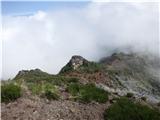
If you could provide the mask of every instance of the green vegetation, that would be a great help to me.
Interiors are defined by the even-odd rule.
[[[56,93],[50,90],[46,90],[44,94],[44,98],[45,97],[49,100],[58,100],[59,99],[59,95]]]
[[[128,98],[123,97],[121,98],[115,103],[108,108],[104,113],[104,119],[107,120],[160,120],[160,113],[156,110],[150,108],[146,106],[144,106],[138,103],[135,103],[128,99]]]
[[[55,100],[59,99],[58,91],[56,87],[53,85],[49,83],[46,83],[42,84],[32,84],[28,85],[29,89],[30,91],[31,89],[32,94],[35,95],[39,95],[41,97],[45,97],[50,100]]]
[[[85,63],[82,65],[77,69],[75,71],[82,73],[94,73],[100,71],[102,68],[101,64],[93,62],[88,62],[86,63]],[[61,69],[60,74],[61,74],[73,71],[73,68],[72,67],[69,63]]]
[[[31,91],[33,95],[39,95],[41,93],[42,89],[42,85],[40,84],[28,84],[28,87],[30,91]]]
[[[72,83],[74,84],[70,84],[68,87],[68,92],[72,94],[73,96],[77,96],[82,86],[81,84],[77,83]]]
[[[105,91],[99,88],[98,88],[93,84],[88,84],[84,85],[76,83],[72,83],[74,84],[70,84],[68,88],[69,93],[73,94],[71,95],[77,98],[76,99],[82,102],[87,103],[93,101],[100,102],[98,103],[103,103],[107,101],[108,97],[108,93]]]
[[[79,81],[79,79],[78,78],[70,77],[65,77],[61,75],[48,75],[50,74],[42,76],[41,76],[30,74],[30,77],[23,76],[23,77],[25,80],[26,84],[28,88],[32,93],[33,95],[37,95],[41,97],[45,97],[50,100],[55,100],[59,98],[58,91],[59,93],[59,87],[64,87],[64,88],[69,85],[73,83],[78,83]],[[18,81],[19,81],[19,79],[15,80]]]
[[[68,86],[73,83],[78,83],[80,79],[72,77],[68,77],[61,75],[51,75],[47,73],[43,72],[38,69],[35,70],[25,71],[19,72],[19,75],[16,76],[14,80],[17,84],[25,84],[32,93],[33,95],[37,95],[41,97],[45,97],[50,100],[53,99],[55,99],[54,100],[59,98],[59,88],[61,87],[65,89]]]
[[[73,70],[72,66],[68,63],[67,65],[63,67],[59,73],[60,74],[66,73],[72,71]]]
[[[17,80],[22,78],[25,79],[30,80],[31,78],[31,80],[35,78],[44,77],[49,77],[53,76],[49,74],[38,69],[33,69],[35,70],[29,70],[31,71],[24,70],[20,71],[14,79]]]
[[[26,74],[21,77],[16,77],[14,80],[18,83],[22,82],[24,79],[26,83],[30,84],[34,84],[38,85],[36,84],[41,84],[48,83],[53,85],[62,86],[65,84],[67,84],[72,82],[76,82],[80,81],[76,78],[72,77],[67,77],[60,75],[52,75],[42,72],[31,71],[33,72],[28,71],[30,72],[24,73]]]
[[[86,63],[83,65],[79,67],[78,71],[88,73],[94,73],[99,71],[103,68],[102,67],[100,64],[93,62],[90,62]]]
[[[15,85],[12,83],[8,84],[5,84],[1,86],[1,101],[3,102],[7,102],[5,103],[13,101],[20,97],[21,95],[21,88],[19,86]]]
[[[68,78],[66,82],[69,83],[78,83],[79,81],[79,79],[78,78],[70,77],[72,78]]]

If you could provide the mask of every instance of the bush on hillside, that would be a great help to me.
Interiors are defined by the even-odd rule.
[[[30,91],[31,91],[33,95],[39,95],[41,93],[42,89],[42,85],[40,84],[28,84],[28,87]]]
[[[70,65],[69,63],[61,69],[59,73],[60,74],[62,74],[72,71],[73,69]]]
[[[54,92],[50,90],[46,90],[44,94],[44,98],[45,97],[49,100],[58,100],[59,98],[58,94],[57,94]]]
[[[94,73],[100,71],[102,67],[100,64],[94,62],[91,62],[87,63],[81,66],[80,67],[78,70],[78,71],[88,73]]]
[[[10,102],[15,100],[21,96],[21,88],[19,86],[15,85],[12,83],[8,84],[6,84],[1,86],[1,102]]]
[[[156,110],[150,108],[146,106],[140,105],[142,104],[132,102],[132,101],[127,98],[120,98],[117,102],[111,105],[104,113],[104,120],[160,120],[160,113]]]
[[[77,84],[70,84],[68,88],[68,90],[73,96],[77,96],[77,99],[82,102],[87,103],[93,101],[100,102],[98,103],[103,103],[107,101],[108,99],[108,93],[102,89],[98,88],[93,84],[89,84],[83,85],[79,84],[75,83]]]

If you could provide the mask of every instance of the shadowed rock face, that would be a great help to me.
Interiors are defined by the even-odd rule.
[[[81,66],[86,64],[89,63],[87,60],[82,57],[78,55],[76,55],[72,56],[72,57],[68,63],[61,69],[59,73],[64,73],[72,71],[77,69]]]
[[[80,56],[76,55],[74,57],[73,55],[70,61],[70,63],[73,69],[75,70],[76,69],[87,62],[87,60]]]

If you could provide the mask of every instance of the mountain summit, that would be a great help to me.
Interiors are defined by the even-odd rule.
[[[72,56],[69,62],[61,69],[60,73],[64,73],[68,72],[72,70],[76,70],[80,67],[88,64],[90,62],[88,61],[84,58],[83,57],[78,55],[73,55],[75,56]]]
[[[89,62],[81,56],[75,55],[73,56],[72,57],[69,63],[72,67],[74,70],[81,66],[82,65],[87,64]]]

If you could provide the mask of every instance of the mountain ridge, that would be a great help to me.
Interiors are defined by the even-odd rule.
[[[114,118],[117,114],[121,119],[121,117],[126,119],[131,118],[130,115],[135,117],[132,119],[142,118],[142,120],[158,120],[160,117],[159,109],[160,103],[160,82],[157,70],[159,70],[159,63],[157,59],[149,59],[146,57],[135,54],[115,53],[110,56],[106,57],[102,59],[98,62],[89,61],[82,57],[78,55],[72,56],[68,63],[62,68],[58,74],[50,74],[39,69],[23,70],[19,71],[17,75],[11,80],[7,81],[3,81],[1,85],[2,91],[2,105],[1,103],[2,111],[2,119],[9,120],[17,118],[24,119],[34,119],[39,120],[50,119],[61,120],[59,119],[68,120],[78,120],[76,119],[82,120],[86,119],[91,120],[108,120],[108,118]],[[120,114],[125,111],[129,114]],[[110,114],[112,111],[114,115]]]
[[[57,75],[58,76],[60,75],[70,77],[75,77],[79,79],[83,82],[86,83],[91,82],[96,83],[98,87],[99,86],[106,90],[117,92],[119,93],[117,94],[123,95],[127,93],[128,92],[132,92],[136,94],[138,96],[146,96],[153,101],[157,101],[160,97],[160,81],[157,74],[157,76],[156,76],[152,74],[149,70],[150,69],[154,69],[155,63],[154,61],[150,60],[145,56],[140,56],[136,54],[115,53],[110,56],[102,59],[98,62],[93,62],[89,61],[82,57],[78,55],[76,55],[72,56],[68,63],[63,67]],[[34,69],[36,70],[25,71],[21,71],[16,75],[15,79],[18,79],[18,77],[23,76],[23,73],[30,73],[34,72],[35,76],[36,74],[44,77],[45,76],[49,76],[52,78],[53,75],[47,73],[42,71],[39,69]],[[156,63],[157,65],[159,68],[159,64]]]

